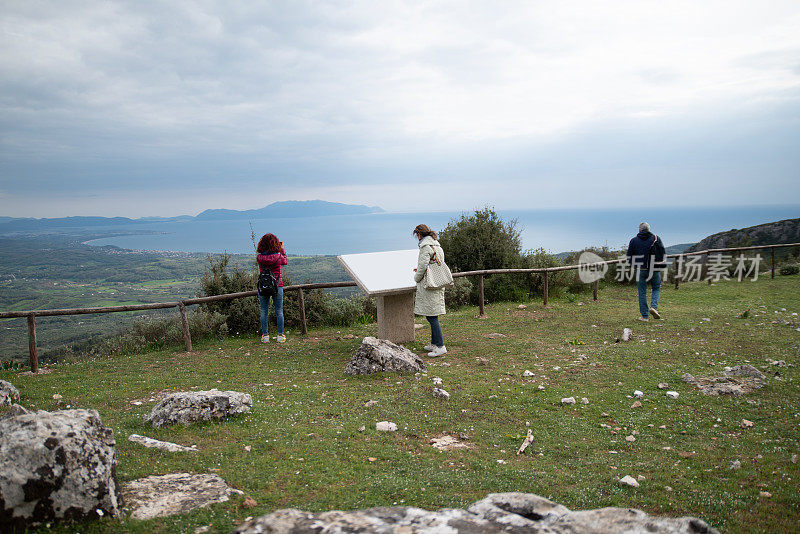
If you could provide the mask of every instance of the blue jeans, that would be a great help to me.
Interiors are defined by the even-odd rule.
[[[259,295],[261,331],[262,335],[268,335],[268,326],[269,304],[270,297],[273,301],[277,324],[278,335],[282,335],[284,331],[283,297],[284,296],[283,287],[278,287],[277,294],[271,297]]]
[[[438,316],[426,316],[426,318],[430,324],[431,328],[431,344],[435,346],[440,347],[444,346],[443,336],[440,323],[439,322]]]
[[[647,304],[647,279],[650,273],[647,269],[641,269],[637,271],[637,284],[640,313],[643,318],[648,318],[649,314],[649,308]],[[649,281],[652,289],[651,302],[651,307],[657,310],[661,288],[661,271],[654,271]]]

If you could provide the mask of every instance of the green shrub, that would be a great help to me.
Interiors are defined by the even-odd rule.
[[[455,277],[453,287],[445,288],[445,304],[447,308],[458,308],[470,304],[470,298],[473,288],[473,284],[468,277]]]
[[[800,266],[796,265],[785,265],[780,268],[780,271],[779,271],[781,275],[794,275],[800,273]]]

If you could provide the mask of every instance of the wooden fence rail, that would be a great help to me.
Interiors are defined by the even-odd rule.
[[[192,352],[192,345],[188,322],[186,306],[257,296],[257,290],[219,295],[184,299],[180,301],[132,305],[41,310],[12,311],[0,312],[0,319],[11,318],[27,318],[28,329],[30,366],[33,373],[38,372],[38,361],[36,343],[35,317],[109,313],[160,309],[179,308],[183,336],[186,351]],[[597,267],[625,262],[624,258],[593,263],[541,268],[525,268],[491,269],[453,273],[453,277],[478,276],[478,301],[480,315],[485,316],[484,277],[495,274],[541,274],[543,278],[543,304],[547,307],[549,298],[549,273]],[[701,279],[706,277],[709,255],[720,255],[727,252],[737,252],[753,250],[770,250],[771,262],[771,278],[775,277],[775,262],[774,249],[779,248],[798,247],[800,243],[767,245],[712,249],[693,252],[667,255],[667,259],[695,255],[704,255],[703,269]],[[322,289],[346,287],[355,287],[356,283],[352,281],[341,282],[297,284],[284,287],[284,291],[298,291],[302,335],[307,334],[307,329],[304,298],[304,290]],[[598,300],[598,280],[593,285],[593,300]],[[679,288],[679,278],[675,272],[675,289]]]

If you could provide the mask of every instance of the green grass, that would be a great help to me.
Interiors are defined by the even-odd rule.
[[[214,472],[258,502],[256,508],[242,508],[243,497],[179,517],[142,522],[119,517],[74,527],[58,527],[57,532],[192,532],[196,526],[211,524],[211,532],[228,532],[242,519],[289,507],[315,511],[401,504],[433,509],[465,506],[491,492],[519,491],[539,494],[577,510],[607,506],[636,507],[656,515],[699,516],[724,532],[797,532],[800,519],[800,465],[789,460],[800,448],[799,317],[800,289],[796,277],[763,278],[757,282],[682,285],[679,291],[664,285],[660,309],[666,320],[638,323],[634,287],[603,287],[598,303],[583,293],[573,302],[555,299],[547,309],[539,302],[493,304],[487,307],[488,319],[476,319],[476,309],[465,308],[442,317],[448,356],[431,361],[428,375],[345,376],[342,370],[364,335],[375,335],[376,325],[312,331],[307,338],[291,337],[285,345],[262,345],[254,338],[196,342],[195,353],[161,351],[53,366],[52,374],[28,377],[0,371],[20,389],[24,406],[51,411],[67,405],[97,409],[116,435],[119,481],[180,471]],[[147,400],[171,391],[215,388],[250,392],[254,400],[252,413],[222,422],[151,429],[141,421],[153,404]],[[746,397],[706,397],[680,381],[681,374],[707,375],[747,361],[770,375],[767,386]],[[125,439],[132,433],[199,447],[198,453],[170,453],[148,450]],[[471,449],[441,453],[430,446],[430,439],[443,433],[466,434]],[[444,402],[431,396],[433,376],[441,377],[452,398]],[[646,477],[638,489],[619,486],[616,480],[627,474]],[[535,438],[525,455],[515,455],[529,424]],[[400,431],[389,434],[374,431],[376,421],[394,420]],[[656,385],[666,381],[681,397],[670,401]],[[633,341],[614,344],[625,326],[634,329]],[[646,393],[642,408],[630,408],[636,388]],[[420,353],[426,341],[427,325],[410,347]],[[792,364],[779,369],[767,365],[766,357]],[[560,399],[572,395],[580,401],[574,406],[561,406]],[[740,459],[741,470],[729,470],[728,463]],[[742,418],[755,422],[752,428],[742,429]],[[51,398],[56,392],[64,397],[59,405]],[[735,316],[750,307],[747,320]],[[623,439],[638,430],[635,443]],[[795,324],[772,324],[780,317]],[[373,398],[378,406],[362,406]],[[488,338],[495,331],[507,337]],[[527,368],[535,377],[522,377]]]

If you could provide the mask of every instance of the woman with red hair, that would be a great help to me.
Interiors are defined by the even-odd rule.
[[[281,266],[287,264],[287,258],[284,246],[274,234],[266,233],[260,240],[257,246],[257,260],[261,272],[270,269],[278,282],[278,289],[276,294],[272,296],[277,323],[278,334],[276,338],[277,342],[282,343],[286,341],[284,332],[283,297],[283,284]],[[269,304],[270,296],[259,295],[261,332],[261,343],[269,343],[268,320]]]

